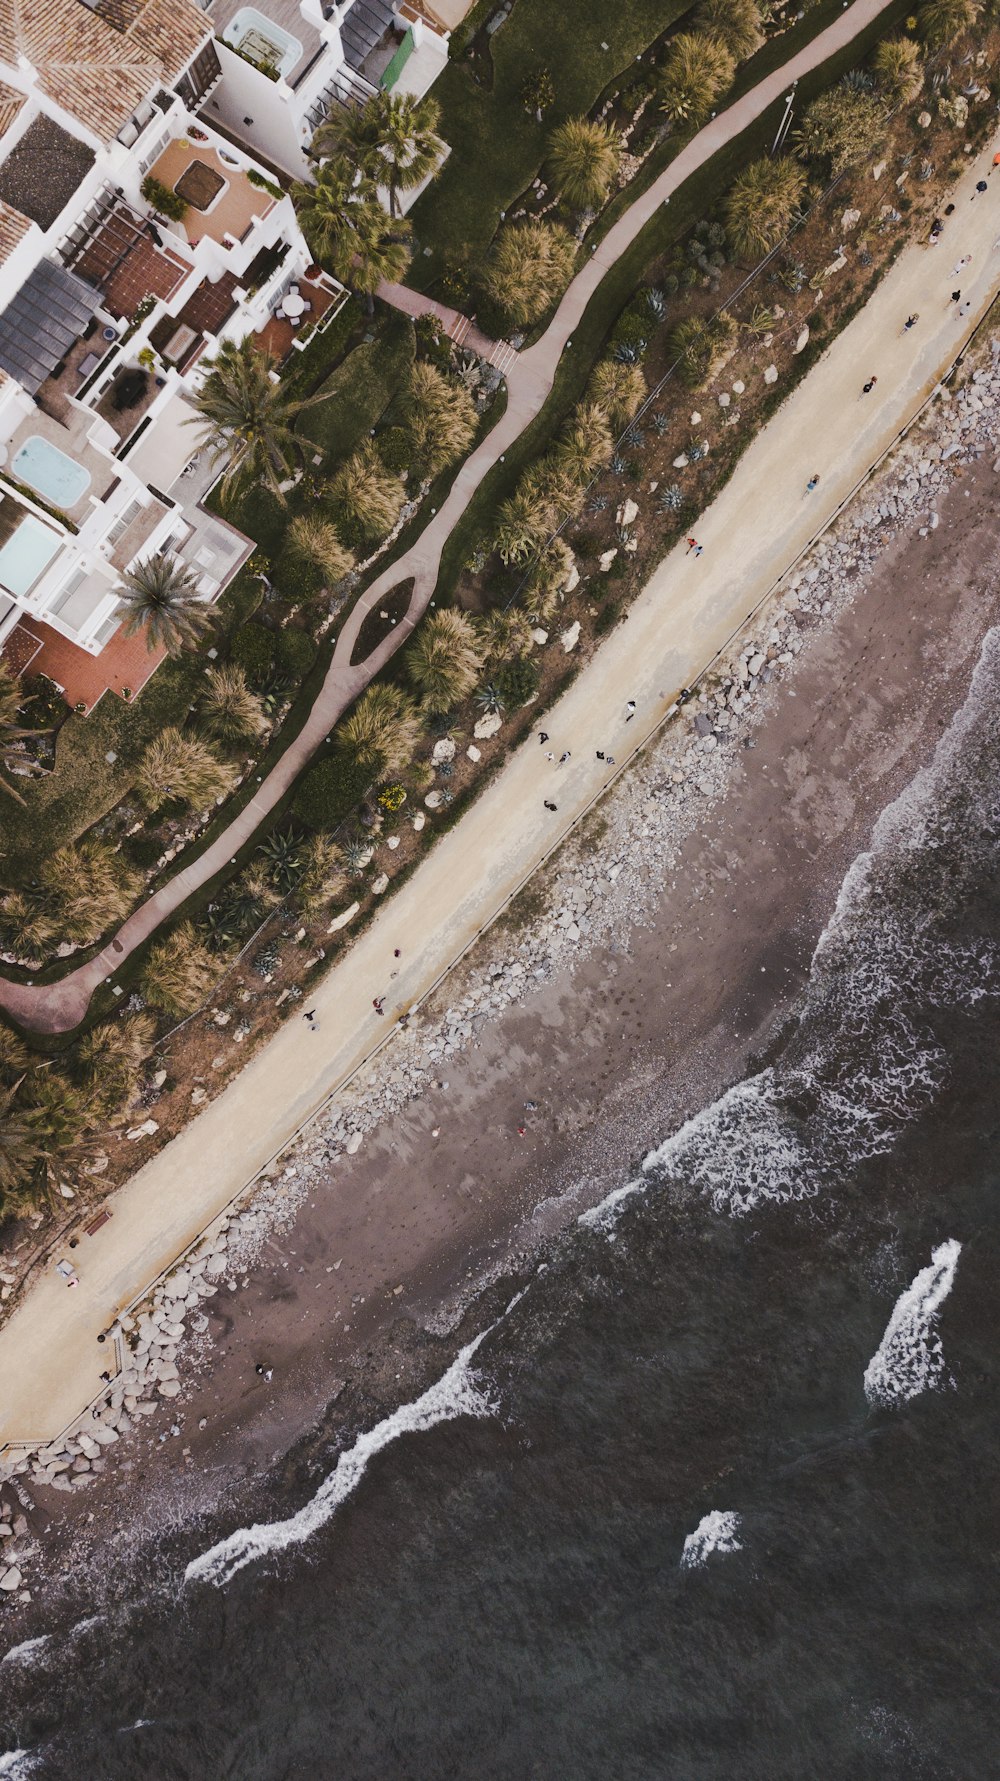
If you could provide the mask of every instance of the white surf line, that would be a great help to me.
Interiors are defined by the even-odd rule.
[[[0,1777],[5,1777],[7,1781],[27,1781],[34,1770],[39,1759],[37,1755],[25,1749],[20,1749],[0,1755]]]
[[[357,1489],[372,1458],[402,1435],[423,1431],[463,1415],[483,1417],[492,1413],[495,1407],[476,1380],[469,1363],[480,1346],[515,1309],[527,1288],[514,1297],[501,1316],[461,1350],[445,1374],[412,1403],[405,1404],[357,1439],[352,1447],[340,1455],[335,1466],[308,1504],[286,1520],[239,1529],[187,1565],[184,1583],[204,1582],[222,1586],[249,1563],[306,1541],[330,1520],[338,1507]]]
[[[942,1346],[936,1331],[937,1315],[954,1282],[961,1244],[953,1238],[933,1249],[930,1265],[921,1270],[897,1302],[879,1347],[866,1369],[864,1379],[865,1394],[873,1407],[889,1407],[904,1403],[930,1389],[943,1389],[955,1384],[946,1370]]]
[[[742,1542],[737,1536],[741,1527],[741,1516],[733,1511],[713,1510],[704,1516],[693,1533],[685,1538],[679,1568],[686,1569],[702,1568],[713,1553],[728,1554],[743,1550]]]

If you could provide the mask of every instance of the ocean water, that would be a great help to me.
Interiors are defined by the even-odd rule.
[[[113,1579],[72,1579],[58,1624],[0,1661],[0,1776],[152,1781],[370,1781],[572,1777],[587,1781],[984,1780],[998,1773],[998,1388],[1000,1205],[1000,634],[989,635],[967,703],[845,879],[793,1023],[765,1067],[672,1134],[526,1278],[491,1292],[407,1403],[377,1406],[353,1428],[332,1412],[326,1430],[263,1485],[255,1519],[178,1532]]]

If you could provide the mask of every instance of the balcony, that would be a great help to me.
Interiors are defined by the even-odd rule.
[[[188,205],[183,220],[165,225],[185,239],[193,247],[204,238],[226,247],[247,237],[256,220],[265,218],[278,202],[267,191],[253,183],[235,155],[227,149],[180,138],[171,142],[149,170],[149,176],[184,199]]]
[[[120,201],[103,213],[72,247],[66,260],[73,271],[102,291],[103,307],[118,319],[131,319],[141,302],[150,295],[168,302],[192,271],[191,261],[161,239],[156,227]]]

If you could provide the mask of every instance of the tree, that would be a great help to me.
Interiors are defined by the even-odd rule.
[[[614,429],[621,429],[634,417],[646,397],[647,389],[644,374],[639,366],[627,364],[614,359],[604,359],[595,367],[587,387],[588,400],[605,416]]]
[[[499,507],[493,535],[493,544],[505,564],[523,563],[536,551],[551,530],[556,517],[551,507],[522,485]]]
[[[406,423],[410,436],[414,458],[423,474],[435,475],[465,454],[474,436],[477,424],[477,413],[472,396],[464,385],[428,361],[418,361],[411,369],[405,408]]]
[[[669,119],[676,124],[693,128],[705,123],[721,96],[731,86],[735,73],[735,62],[729,51],[717,37],[702,33],[680,33],[670,42],[659,77],[660,106]]]
[[[47,1153],[45,1138],[37,1120],[33,1120],[29,1110],[20,1104],[17,1087],[0,1089],[0,1216],[8,1217],[34,1206],[42,1195],[39,1180]]]
[[[924,76],[919,47],[909,39],[897,36],[884,39],[876,46],[870,63],[880,89],[893,105],[906,104],[915,99],[922,89]]]
[[[344,578],[354,566],[355,559],[350,551],[342,544],[333,521],[320,514],[300,514],[292,521],[287,533],[287,542],[294,555],[317,568],[329,584],[335,584]]]
[[[203,597],[198,593],[196,574],[178,558],[164,554],[150,557],[125,571],[118,592],[122,617],[122,634],[127,637],[144,630],[148,650],[164,648],[171,657],[179,656],[185,647],[193,645],[209,623],[210,615]]]
[[[917,11],[917,31],[923,42],[931,51],[943,48],[952,43],[971,29],[983,10],[979,0],[927,0]]]
[[[877,95],[841,83],[819,96],[807,109],[796,140],[799,153],[807,160],[826,159],[834,176],[873,151],[885,133],[886,114],[883,102]]]
[[[756,0],[701,0],[694,13],[694,22],[699,31],[720,41],[736,63],[746,60],[764,43],[765,37],[761,22],[761,12]]]
[[[765,156],[750,163],[733,183],[725,203],[726,228],[735,253],[742,258],[755,260],[770,250],[781,239],[798,207],[806,184],[806,175],[801,166],[790,157],[771,159]]]
[[[562,294],[573,272],[576,250],[575,242],[563,227],[538,220],[533,220],[517,225],[509,225],[501,230],[490,255],[484,276],[485,289],[493,302],[517,326],[527,326],[548,310]]]
[[[366,297],[369,314],[374,310],[373,296],[382,280],[395,281],[401,278],[409,261],[409,226],[404,219],[391,219],[379,201],[374,181],[359,173],[343,155],[320,165],[313,185],[295,184],[292,189],[301,227],[316,258],[327,265],[344,284]]]
[[[737,331],[736,324],[724,310],[709,317],[693,316],[687,318],[672,329],[668,338],[669,351],[680,360],[679,371],[684,382],[691,388],[701,387],[715,374],[730,354],[735,343]]]
[[[143,995],[170,1016],[180,1019],[193,1012],[204,1002],[218,974],[218,964],[189,921],[184,921],[151,949],[141,981]]]
[[[602,204],[617,174],[621,156],[620,138],[609,124],[581,117],[569,119],[554,130],[549,138],[548,155],[554,185],[568,204],[581,208],[597,208]]]
[[[30,772],[40,771],[37,763],[30,761],[20,750],[20,743],[26,738],[41,732],[24,728],[18,723],[22,695],[18,683],[12,677],[4,665],[0,662],[0,765],[8,772],[14,763]],[[0,772],[0,789],[23,805],[25,801]]]
[[[475,621],[476,635],[484,666],[491,667],[529,654],[533,646],[530,621],[524,613],[515,608],[490,611]]]
[[[208,728],[222,740],[231,741],[259,735],[266,726],[259,699],[249,688],[243,668],[233,663],[210,667],[206,677],[207,685],[201,701],[201,715]]]
[[[521,596],[526,611],[532,623],[543,625],[550,623],[558,610],[566,583],[574,567],[574,557],[571,548],[561,536],[550,539],[531,565]]]
[[[330,485],[331,496],[348,520],[370,540],[381,538],[391,530],[397,519],[405,498],[404,488],[400,478],[387,469],[374,444],[369,442],[354,453],[342,466]]]
[[[77,1049],[76,1061],[86,1093],[89,1124],[96,1124],[98,1119],[113,1120],[125,1110],[135,1097],[142,1065],[152,1043],[156,1024],[149,1014],[139,1013],[99,1024],[81,1040]]]
[[[202,808],[232,789],[239,777],[237,769],[221,761],[207,742],[195,736],[185,734],[175,727],[169,726],[147,746],[141,758],[137,779],[137,789],[148,807],[155,810],[168,801],[175,800]]]
[[[433,714],[444,713],[467,697],[477,682],[483,659],[474,624],[465,614],[450,608],[437,611],[424,621],[406,652],[405,664],[408,675],[422,696],[423,706]]]
[[[271,379],[274,360],[254,346],[252,336],[238,345],[230,340],[224,342],[200,391],[193,398],[205,431],[202,440],[214,459],[228,459],[219,489],[225,502],[238,487],[261,482],[283,508],[287,503],[281,483],[288,479],[298,458],[299,446],[292,427],[299,414],[324,398],[322,392],[307,398],[293,399],[284,385]]]
[[[557,462],[578,485],[585,486],[613,453],[613,438],[607,416],[595,402],[582,403],[574,410],[569,422],[559,438],[554,455]]]
[[[420,740],[421,724],[413,701],[398,688],[387,682],[375,682],[361,695],[340,731],[341,743],[371,775],[371,780],[401,771],[411,760]]]
[[[362,170],[373,182],[388,189],[392,217],[399,215],[398,194],[419,184],[431,173],[443,149],[436,134],[440,121],[440,108],[436,100],[382,90],[361,107],[333,106],[327,120],[315,134],[310,152],[313,157],[344,156]]]

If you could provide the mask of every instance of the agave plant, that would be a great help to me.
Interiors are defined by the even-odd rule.
[[[619,363],[627,365],[635,365],[641,363],[647,346],[646,342],[619,341],[612,349],[612,357]]]
[[[702,460],[706,455],[706,447],[704,443],[698,440],[693,440],[685,447],[685,453],[690,463],[696,463]]]
[[[673,483],[666,486],[660,493],[658,504],[661,510],[666,513],[675,513],[682,507],[684,498],[679,484]]]
[[[625,475],[628,471],[628,461],[620,453],[616,452],[612,457],[610,461],[609,467],[613,475],[620,477]]]
[[[370,844],[354,836],[344,844],[342,851],[342,857],[345,870],[352,877],[358,877],[362,875],[370,859]]]
[[[666,296],[662,290],[657,287],[650,287],[646,293],[646,305],[652,318],[657,322],[664,321],[668,308]]]
[[[268,875],[275,887],[287,896],[296,882],[303,865],[302,835],[292,830],[277,830],[266,839],[258,850],[265,860]]]
[[[662,411],[658,411],[653,417],[653,427],[658,436],[662,437],[669,431],[671,423],[669,416]]]
[[[609,503],[608,497],[603,494],[599,493],[594,495],[588,504],[588,511],[593,514],[600,514],[607,510]]]
[[[640,427],[632,424],[623,437],[623,444],[631,449],[639,449],[645,444],[645,435]]]
[[[500,690],[492,683],[484,683],[477,691],[474,696],[474,702],[477,707],[490,715],[503,713],[504,703]]]

